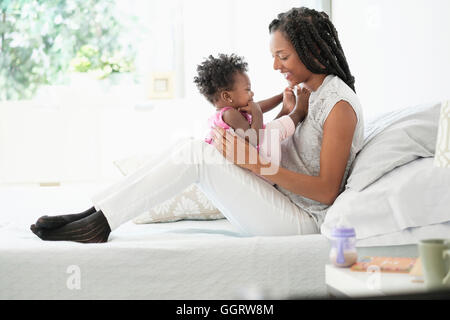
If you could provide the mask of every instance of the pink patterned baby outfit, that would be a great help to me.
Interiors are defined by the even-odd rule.
[[[223,113],[228,110],[233,108],[231,107],[224,107],[218,111],[208,119],[208,124],[211,129],[215,126],[217,126],[227,130],[231,128],[228,124],[223,121]],[[251,125],[252,121],[252,116],[246,112],[241,112],[242,115],[246,118],[250,125]],[[205,137],[205,142],[212,144],[212,130],[206,138]],[[263,128],[265,128],[265,125],[263,125]]]
[[[293,135],[295,131],[295,126],[291,118],[287,115],[283,116],[270,122],[263,126],[262,135],[260,135],[260,143],[257,147],[259,154],[276,165],[278,165],[281,159],[281,149],[280,142]],[[217,126],[227,130],[235,131],[228,124],[223,121],[223,113],[232,107],[226,107],[221,109],[209,118],[208,124],[211,130],[205,139],[205,142],[212,144],[212,127]],[[251,126],[252,121],[252,116],[244,111],[240,113],[246,118]]]

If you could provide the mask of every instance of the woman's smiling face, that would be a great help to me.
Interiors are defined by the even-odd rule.
[[[286,79],[291,87],[301,83],[305,82],[310,78],[312,74],[301,61],[295,49],[291,43],[281,32],[277,30],[271,33],[270,44],[270,49],[274,59],[273,68],[280,71]]]

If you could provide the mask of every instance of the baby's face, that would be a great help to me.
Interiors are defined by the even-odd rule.
[[[250,80],[247,74],[238,72],[240,73],[235,73],[234,80],[235,78],[233,90],[230,92],[232,99],[232,106],[236,108],[241,107],[247,106],[249,102],[253,101],[254,94],[251,89],[251,85]]]

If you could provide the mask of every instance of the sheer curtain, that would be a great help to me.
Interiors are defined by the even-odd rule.
[[[329,12],[331,7],[331,0],[218,0],[154,0],[150,1],[132,0],[115,0],[122,15],[135,16],[139,22],[137,27],[128,31],[127,37],[131,37],[138,52],[136,64],[141,81],[145,82],[150,74],[154,72],[170,72],[174,74],[175,93],[173,97],[178,98],[197,96],[197,90],[193,84],[193,78],[196,73],[196,67],[204,58],[211,54],[224,53],[235,53],[245,57],[248,63],[256,96],[260,96],[264,92],[268,94],[279,92],[283,87],[285,83],[283,79],[275,74],[271,66],[272,60],[269,48],[269,41],[268,24],[280,13],[288,10],[293,7],[305,6]]]
[[[138,54],[135,62],[137,77],[141,82],[137,85],[121,85],[112,91],[102,92],[98,83],[82,83],[81,88],[70,86],[59,89],[57,97],[43,95],[41,100],[0,104],[0,183],[53,183],[107,179],[115,179],[117,171],[113,165],[113,161],[140,153],[156,153],[171,141],[188,136],[203,137],[208,116],[214,110],[199,93],[193,82],[197,65],[210,54],[233,53],[246,57],[256,99],[262,99],[281,92],[286,85],[283,77],[272,69],[272,59],[269,48],[268,25],[279,13],[302,5],[318,9],[328,10],[330,0],[244,0],[116,0],[118,17],[126,21],[127,16],[136,16],[138,23],[131,25],[124,36],[132,40]],[[151,74],[160,72],[173,75],[174,90],[172,99],[148,100]],[[273,115],[265,115],[265,121],[272,119]]]

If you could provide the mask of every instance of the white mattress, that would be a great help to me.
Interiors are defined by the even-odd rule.
[[[328,261],[329,243],[323,235],[276,237],[241,237],[226,220],[206,221],[182,221],[173,223],[137,225],[130,221],[113,232],[108,242],[103,244],[84,244],[63,241],[53,242],[40,240],[28,228],[40,215],[76,212],[89,208],[89,196],[103,187],[98,185],[89,186],[0,188],[0,299],[245,299],[301,297],[320,297],[326,294],[324,267]]]

